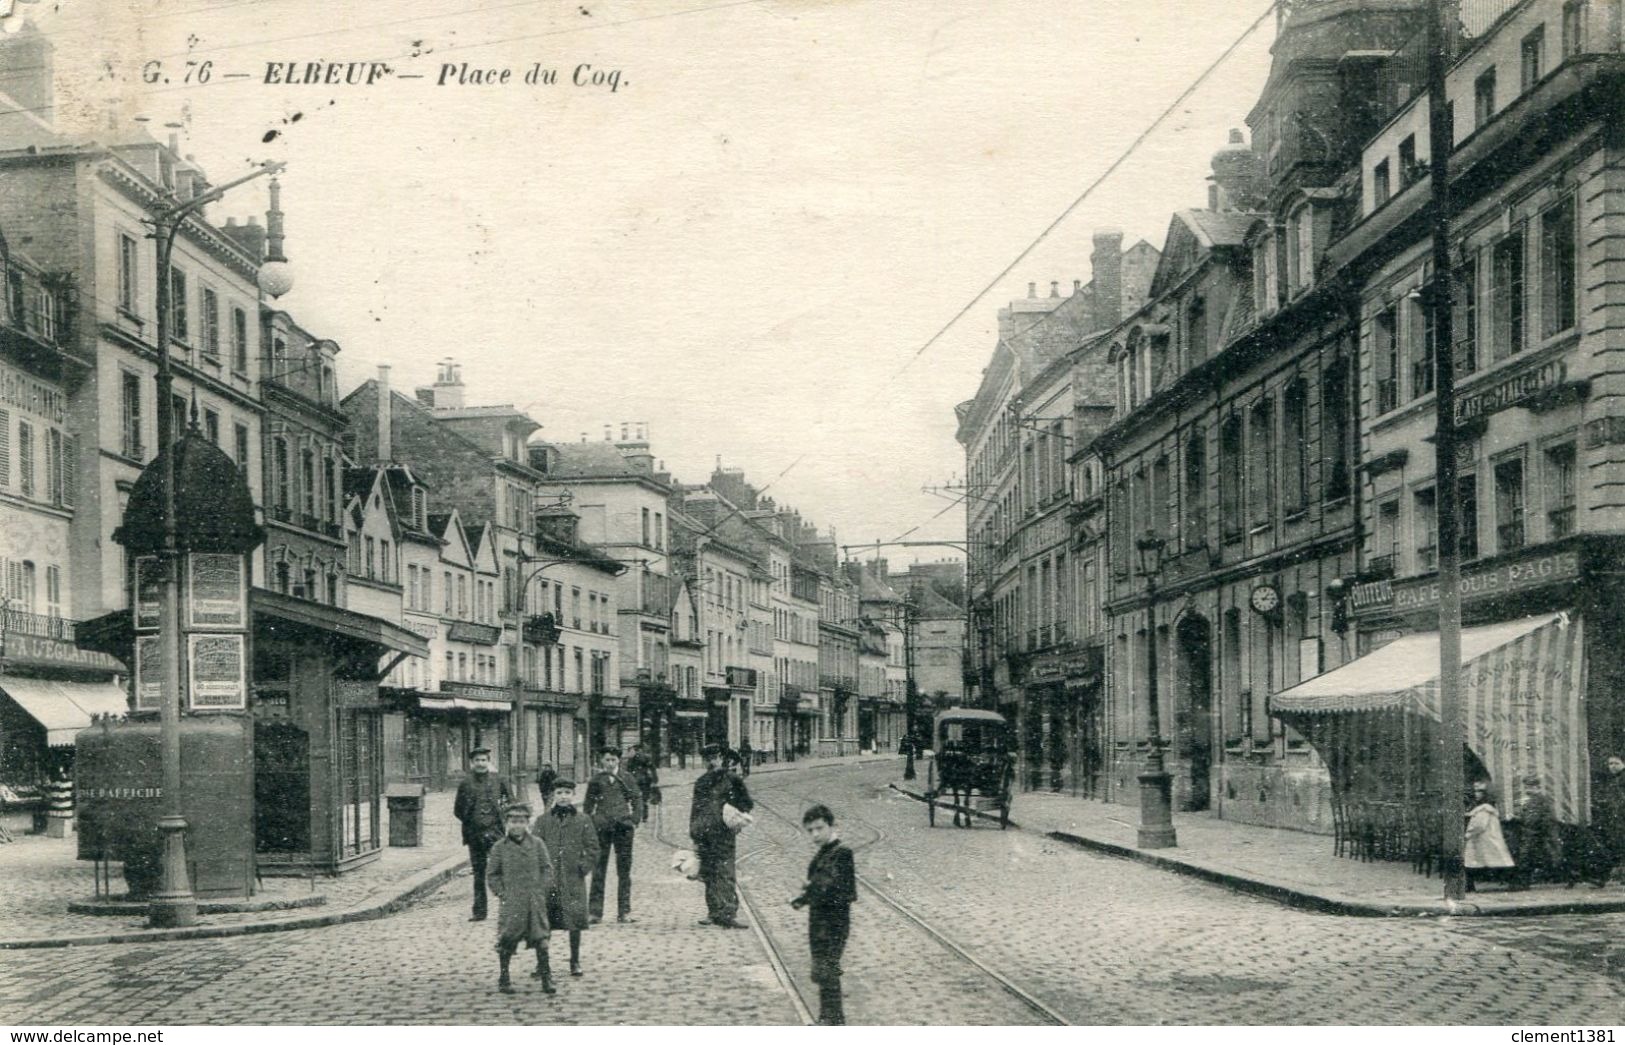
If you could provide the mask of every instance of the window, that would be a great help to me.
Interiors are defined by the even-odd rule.
[[[1373,170],[1373,206],[1379,206],[1387,201],[1391,195],[1391,186],[1390,163],[1386,158],[1376,164]]]
[[[1576,529],[1576,446],[1572,441],[1547,448],[1544,456],[1545,506],[1549,540],[1556,540],[1573,534]]]
[[[1323,484],[1326,499],[1330,501],[1347,497],[1351,489],[1352,453],[1349,365],[1346,359],[1339,357],[1334,359],[1322,377],[1321,396],[1322,427],[1321,440],[1324,467]]]
[[[187,401],[184,396],[177,394],[171,397],[172,434],[174,439],[179,440],[186,431],[188,426],[188,414]]]
[[[573,654],[576,682],[575,692],[583,692],[585,687],[585,681],[583,667],[583,654],[581,648],[573,648]]]
[[[316,467],[314,455],[311,450],[307,449],[300,454],[301,469],[300,473],[301,497],[299,508],[304,515],[311,516],[315,514],[315,473]]]
[[[249,429],[243,424],[234,424],[235,454],[236,462],[245,476],[248,474],[250,449],[249,444]]]
[[[1186,317],[1187,357],[1187,366],[1194,366],[1206,359],[1208,340],[1207,318],[1205,299],[1196,295],[1188,305]]]
[[[62,482],[63,442],[61,430],[53,428],[44,428],[43,432],[44,444],[44,461],[46,477],[43,493],[45,499],[54,504],[62,504]]]
[[[1165,539],[1173,536],[1170,521],[1170,466],[1168,456],[1160,456],[1154,462],[1151,475],[1151,499],[1150,526],[1157,536]]]
[[[1420,170],[1417,162],[1415,134],[1403,138],[1398,147],[1398,165],[1399,185],[1402,190],[1418,179],[1420,175]]]
[[[1567,58],[1582,52],[1584,45],[1584,12],[1586,0],[1570,0],[1564,6],[1562,13],[1562,43],[1563,57]]]
[[[1226,541],[1239,537],[1242,527],[1241,487],[1243,473],[1242,446],[1242,422],[1240,416],[1232,414],[1222,425],[1220,434],[1219,465],[1221,535]]]
[[[1524,346],[1524,230],[1520,226],[1496,243],[1492,252],[1491,318],[1493,359],[1499,360],[1521,351]]]
[[[1307,385],[1302,379],[1294,379],[1283,394],[1281,499],[1284,512],[1289,515],[1302,510],[1307,505],[1309,451],[1307,417]]]
[[[1455,341],[1453,363],[1455,373],[1458,377],[1473,373],[1477,369],[1478,281],[1478,263],[1476,255],[1469,255],[1462,265],[1455,270],[1452,283],[1453,309],[1452,335]]]
[[[1429,489],[1415,491],[1413,502],[1413,533],[1417,572],[1437,568],[1437,517],[1436,490]]]
[[[289,508],[291,496],[290,465],[287,442],[281,438],[275,438],[273,442],[273,464],[276,495],[276,507],[286,512]]]
[[[1525,483],[1523,458],[1519,456],[1501,460],[1494,467],[1495,506],[1497,541],[1497,552],[1504,553],[1522,548],[1525,543]]]
[[[48,565],[45,572],[46,584],[47,616],[54,618],[62,617],[60,568],[55,565]]]
[[[1520,91],[1527,92],[1541,79],[1543,72],[1544,26],[1539,26],[1523,38],[1520,49]]]
[[[1148,382],[1148,394],[1153,393],[1166,386],[1171,376],[1168,364],[1169,339],[1162,335],[1154,335],[1149,338],[1149,358],[1150,374]]]
[[[246,374],[248,367],[248,328],[246,311],[239,307],[232,307],[232,371]]]
[[[218,296],[212,288],[204,287],[201,292],[201,316],[203,340],[202,351],[206,356],[218,360],[220,352],[220,320]]]
[[[204,423],[204,433],[211,443],[218,446],[220,441],[220,431],[219,416],[217,412],[206,408],[203,413]]]
[[[443,581],[442,585],[443,597],[443,615],[450,616],[454,613],[454,589],[451,572],[443,570]]]
[[[185,273],[178,268],[172,266],[170,272],[170,337],[174,340],[185,343],[189,341],[187,298],[187,279]]]
[[[1294,270],[1292,274],[1293,292],[1304,290],[1314,283],[1315,265],[1314,208],[1306,206],[1298,211],[1293,222],[1295,240],[1291,247],[1294,257]]]
[[[1207,518],[1207,480],[1205,434],[1199,429],[1191,433],[1186,443],[1183,498],[1184,520],[1184,543],[1187,550],[1205,545]]]
[[[1544,211],[1540,220],[1541,271],[1540,278],[1542,334],[1546,339],[1572,329],[1576,322],[1576,262],[1575,209],[1573,197],[1568,195],[1562,202]]]
[[[1495,113],[1496,70],[1492,65],[1476,79],[1474,85],[1474,99],[1475,127],[1481,127],[1488,123]]]
[[[376,542],[374,537],[367,535],[364,539],[365,554],[364,569],[366,577],[373,578],[377,576]]]
[[[1128,497],[1126,480],[1119,479],[1111,488],[1110,501],[1110,522],[1111,534],[1108,545],[1114,577],[1126,577],[1129,572],[1129,535],[1131,531],[1128,513]]]
[[[572,617],[572,627],[578,630],[582,629],[581,598],[581,590],[578,588],[572,588],[572,597],[571,601]]]
[[[1464,561],[1478,558],[1479,553],[1477,483],[1475,474],[1459,476],[1457,482],[1457,508],[1460,558]]]
[[[289,594],[291,590],[291,565],[286,562],[278,562],[275,568],[276,590],[284,594]]]
[[[123,456],[138,461],[144,459],[141,436],[141,378],[136,374],[126,371],[122,375],[122,407],[121,420],[122,450]]]
[[[1379,415],[1395,410],[1398,405],[1398,380],[1399,360],[1397,307],[1389,306],[1376,314],[1373,326],[1373,360],[1375,371],[1376,395],[1376,410]]]
[[[379,543],[379,575],[380,579],[386,582],[392,582],[393,578],[391,546],[390,541],[381,539]]]
[[[1410,391],[1412,400],[1434,391],[1435,367],[1435,328],[1432,311],[1427,305],[1425,291],[1409,299],[1408,311],[1411,373]]]
[[[139,315],[139,258],[137,242],[133,237],[121,233],[119,237],[118,272],[118,308],[132,315]]]
[[[651,514],[648,508],[641,509],[642,537],[642,547],[651,547]]]
[[[32,496],[35,491],[35,476],[33,434],[33,426],[29,423],[20,421],[18,425],[18,436],[17,455],[20,492],[25,496]]]
[[[457,601],[457,613],[460,619],[469,619],[468,582],[467,575],[458,575],[456,579]]]
[[[1399,539],[1399,501],[1397,497],[1378,504],[1376,508],[1376,519],[1373,536],[1372,557],[1369,564],[1373,571],[1391,574],[1396,566],[1396,555]]]
[[[663,513],[657,512],[654,515],[654,547],[657,549],[663,549],[664,545],[664,518]]]
[[[326,518],[329,523],[336,523],[339,517],[338,496],[338,463],[332,458],[325,458],[324,462],[325,480]]]
[[[1253,406],[1250,415],[1249,450],[1251,468],[1248,473],[1249,485],[1249,517],[1254,526],[1269,525],[1273,516],[1274,476],[1274,431],[1272,401],[1264,398]]]

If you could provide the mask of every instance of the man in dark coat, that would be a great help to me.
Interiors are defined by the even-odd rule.
[[[735,876],[735,831],[724,821],[723,806],[731,803],[739,812],[749,812],[754,806],[742,779],[725,765],[725,757],[732,755],[719,745],[707,745],[703,752],[709,769],[693,785],[690,825],[690,835],[700,860],[700,877],[704,883],[708,916],[699,923],[729,928],[745,928],[749,925],[737,918],[738,901]]]
[[[498,989],[504,993],[513,993],[508,971],[510,962],[520,943],[526,943],[536,951],[538,965],[532,977],[541,979],[544,993],[555,993],[548,962],[548,939],[547,902],[555,881],[553,864],[545,844],[528,831],[531,809],[526,803],[511,803],[505,810],[506,833],[491,847],[488,873],[491,886],[500,903],[496,946],[500,963]]]
[[[844,1025],[844,1016],[840,978],[842,974],[840,963],[850,931],[850,906],[856,899],[855,861],[852,850],[840,842],[834,826],[834,816],[827,806],[815,805],[804,813],[803,824],[811,838],[819,847],[808,868],[806,884],[800,896],[790,902],[794,908],[808,908],[812,979],[820,987],[820,1012],[818,1022],[822,1025]]]
[[[581,932],[590,926],[587,878],[597,866],[599,851],[598,832],[590,820],[575,809],[575,782],[561,776],[553,782],[553,807],[535,820],[534,831],[542,839],[554,861],[556,881],[548,912],[550,930],[568,930],[571,976],[581,976],[580,952]]]
[[[1597,853],[1592,881],[1599,886],[1605,885],[1614,869],[1625,859],[1625,760],[1617,755],[1608,755],[1605,761],[1606,773],[1596,788],[1593,800],[1595,815],[1594,833]]]
[[[607,748],[600,753],[600,769],[589,782],[582,812],[591,818],[598,832],[599,851],[596,869],[591,886],[589,903],[592,922],[602,921],[609,857],[612,849],[615,855],[617,879],[617,920],[624,923],[634,921],[631,912],[633,842],[636,825],[642,820],[643,801],[636,782],[621,769],[619,749]]]
[[[507,785],[492,770],[490,748],[479,747],[470,752],[470,771],[459,785],[454,802],[454,814],[461,823],[463,843],[469,850],[474,882],[472,921],[486,920],[488,910],[487,887],[487,853],[504,833],[502,811],[512,798]]]
[[[537,780],[538,789],[545,813],[551,803],[556,780],[560,776],[551,763],[544,763],[539,770]]]
[[[637,785],[642,799],[642,815],[639,822],[647,822],[653,800],[653,790],[658,782],[658,773],[653,759],[644,752],[641,745],[634,745],[631,749],[624,768]]]

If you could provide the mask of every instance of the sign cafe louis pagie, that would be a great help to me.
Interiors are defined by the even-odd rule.
[[[1463,599],[1501,595],[1532,588],[1553,582],[1576,579],[1580,573],[1580,554],[1570,549],[1463,573],[1460,583],[1460,592]],[[1436,577],[1409,583],[1381,580],[1354,585],[1351,594],[1351,605],[1355,615],[1374,616],[1398,614],[1435,607],[1439,600],[1440,586]]]

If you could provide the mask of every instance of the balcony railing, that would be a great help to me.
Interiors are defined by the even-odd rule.
[[[725,668],[728,687],[733,689],[754,690],[758,682],[758,675],[756,669],[733,666],[729,666]]]
[[[75,637],[75,621],[55,616],[42,615],[24,611],[7,609],[0,613],[0,622],[5,634],[19,634],[73,641]]]

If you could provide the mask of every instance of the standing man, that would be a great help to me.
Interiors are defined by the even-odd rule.
[[[612,848],[615,856],[617,880],[617,921],[624,923],[634,921],[631,912],[632,865],[634,832],[643,815],[643,802],[637,783],[621,768],[619,748],[605,748],[600,755],[600,769],[589,782],[582,811],[591,818],[598,832],[599,848],[596,872],[593,877],[589,902],[592,924],[602,921],[609,856]]]
[[[708,914],[700,923],[729,928],[747,928],[749,924],[737,919],[738,901],[735,877],[735,830],[724,820],[723,807],[728,804],[744,814],[754,807],[742,778],[724,766],[730,763],[737,768],[738,756],[713,743],[702,750],[709,769],[693,784],[690,833],[700,860],[700,875],[705,884],[705,896]]]
[[[487,859],[490,849],[504,834],[504,809],[512,799],[508,787],[492,769],[490,748],[480,746],[469,752],[470,770],[459,785],[454,803],[454,814],[461,824],[463,842],[469,850],[474,882],[473,910],[470,921],[483,921],[487,918],[488,904],[486,879]]]
[[[642,813],[639,822],[647,822],[654,787],[658,782],[658,774],[653,759],[644,752],[641,744],[632,746],[625,768],[637,785],[642,801]]]

